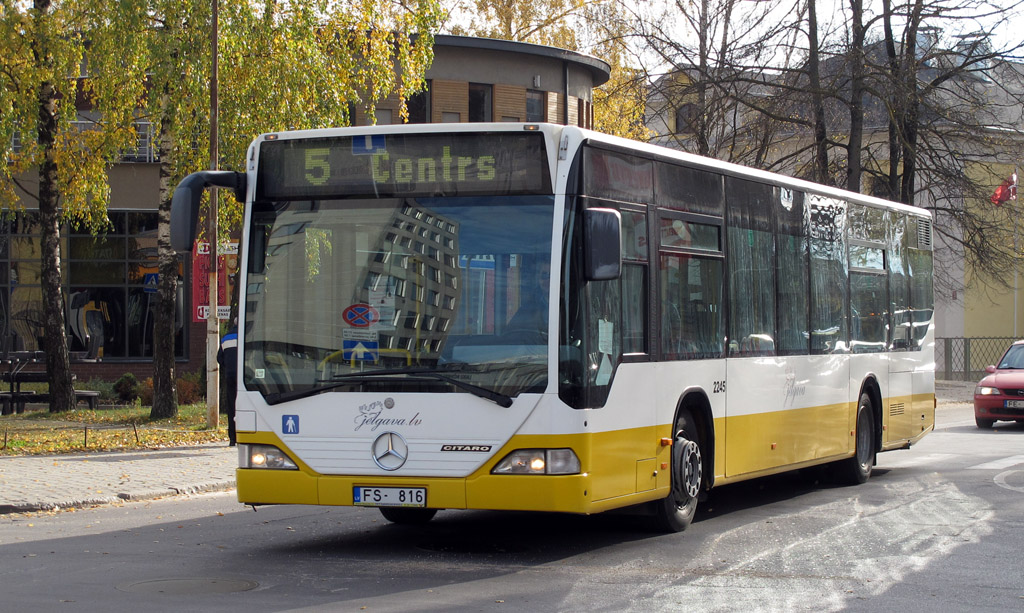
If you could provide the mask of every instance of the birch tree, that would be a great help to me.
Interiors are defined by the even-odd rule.
[[[144,6],[137,1],[107,2],[100,0],[35,0],[31,3],[5,0],[0,5],[0,92],[0,148],[5,162],[0,168],[0,207],[10,212],[23,209],[22,195],[36,202],[42,235],[40,250],[42,323],[40,332],[49,376],[49,411],[54,412],[71,409],[75,404],[66,331],[67,321],[61,273],[61,224],[68,220],[97,232],[109,225],[105,210],[110,197],[106,172],[122,150],[134,145],[135,133],[132,122],[143,95],[143,80],[136,78],[146,68]]]

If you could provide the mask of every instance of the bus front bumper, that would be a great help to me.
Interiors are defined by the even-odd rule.
[[[586,513],[597,512],[589,497],[590,479],[587,474],[567,475],[475,475],[465,478],[432,478],[314,475],[302,470],[240,469],[236,471],[238,501],[247,504],[294,504],[354,506],[354,488],[358,486],[407,488],[426,488],[426,507],[441,509],[478,509]]]

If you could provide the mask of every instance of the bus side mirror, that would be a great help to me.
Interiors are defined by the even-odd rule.
[[[619,212],[612,209],[593,208],[584,210],[584,254],[585,276],[588,281],[614,280],[620,277],[622,264],[621,229],[621,217]]]
[[[246,188],[246,174],[229,171],[199,171],[186,176],[177,186],[172,197],[170,228],[172,249],[179,252],[191,252],[195,239],[202,193],[206,187],[214,186],[232,189],[237,200],[244,203]]]

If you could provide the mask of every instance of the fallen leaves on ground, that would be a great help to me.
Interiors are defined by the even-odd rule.
[[[53,413],[44,410],[0,417],[1,440],[0,455],[7,456],[56,454],[103,451],[121,451],[186,446],[227,440],[226,421],[222,416],[219,428],[212,430],[206,428],[206,405],[180,406],[178,416],[169,419],[149,420],[149,407],[130,407],[115,409],[81,410]]]

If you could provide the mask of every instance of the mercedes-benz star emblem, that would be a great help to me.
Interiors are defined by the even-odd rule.
[[[394,471],[403,466],[408,457],[408,444],[402,436],[395,432],[385,432],[375,439],[371,448],[372,457],[377,466],[386,471]]]

